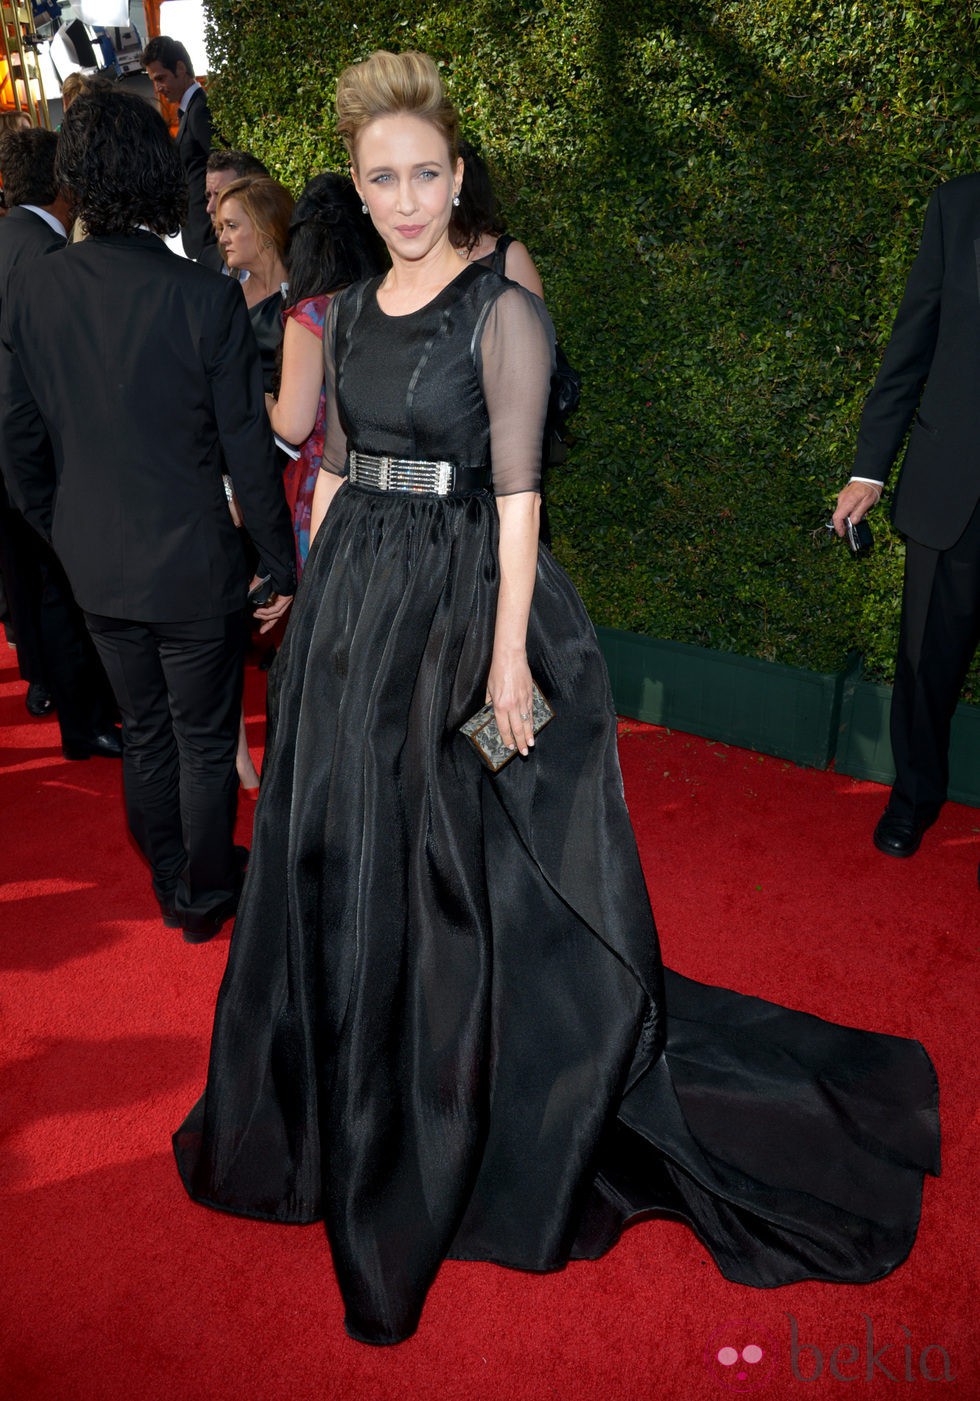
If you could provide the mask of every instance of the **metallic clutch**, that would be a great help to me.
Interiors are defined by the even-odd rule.
[[[487,767],[495,773],[504,767],[519,752],[516,748],[508,749],[503,742],[495,720],[492,702],[488,703],[460,727],[460,731],[474,747]],[[554,711],[535,684],[532,690],[532,726],[535,737],[553,717]]]

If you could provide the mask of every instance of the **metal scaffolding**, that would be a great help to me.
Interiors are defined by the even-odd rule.
[[[50,127],[50,116],[41,78],[37,53],[33,17],[30,7],[1,0],[0,5],[0,28],[2,32],[3,51],[0,55],[0,63],[4,64],[0,92],[0,109],[23,111],[35,126]]]

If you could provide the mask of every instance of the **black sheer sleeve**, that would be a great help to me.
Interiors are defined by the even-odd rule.
[[[327,308],[324,321],[322,345],[323,349],[325,405],[324,434],[324,447],[320,468],[340,477],[348,474],[347,450],[347,436],[340,419],[337,401],[335,343],[338,297],[334,295]]]
[[[495,495],[506,495],[540,490],[543,435],[554,363],[554,331],[543,301],[514,283],[499,296],[489,310],[478,344],[478,371],[490,419],[490,447]]]

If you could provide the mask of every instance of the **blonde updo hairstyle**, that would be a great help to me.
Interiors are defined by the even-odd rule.
[[[419,117],[435,126],[445,138],[453,165],[459,156],[459,122],[457,112],[446,96],[437,66],[429,55],[414,50],[396,54],[380,49],[363,61],[346,68],[339,78],[336,95],[337,129],[347,149],[353,168],[357,169],[356,148],[357,138],[365,126],[382,117],[405,114]]]
[[[269,241],[279,259],[283,261],[288,238],[289,225],[294,205],[293,197],[283,185],[267,176],[245,176],[224,187],[219,193],[216,205],[216,218],[220,220],[221,205],[229,198],[235,198],[254,227],[259,238]]]

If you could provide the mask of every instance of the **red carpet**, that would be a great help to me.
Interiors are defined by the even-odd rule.
[[[459,1262],[442,1269],[415,1339],[381,1352],[348,1341],[321,1228],[280,1228],[209,1213],[186,1199],[171,1158],[168,1137],[203,1086],[212,1007],[227,952],[227,937],[191,948],[157,918],[148,877],[125,832],[118,764],[63,762],[55,722],[29,719],[12,657],[0,639],[0,737],[3,1074],[1,1401],[174,1401],[400,1401],[423,1396],[440,1401],[691,1401],[749,1393],[767,1401],[804,1397],[980,1396],[980,1340],[977,1327],[976,970],[980,812],[950,804],[915,860],[902,862],[877,855],[869,837],[885,797],[882,788],[633,723],[623,723],[621,747],[626,786],[668,963],[685,974],[772,998],[836,1020],[920,1038],[935,1058],[943,1094],[944,1175],[927,1182],[920,1239],[909,1261],[884,1282],[861,1288],[810,1284],[761,1293],[724,1282],[686,1227],[665,1221],[635,1226],[605,1259],[541,1277]],[[261,738],[261,676],[249,674],[249,729],[256,748]],[[242,804],[241,838],[247,840],[252,806]]]

